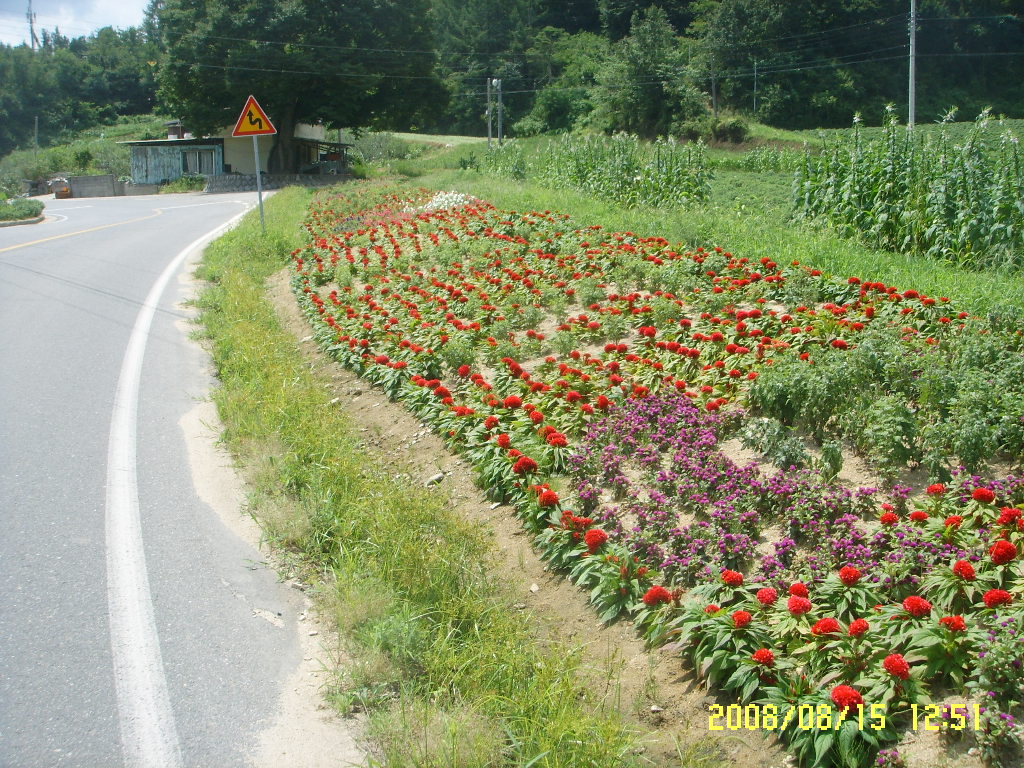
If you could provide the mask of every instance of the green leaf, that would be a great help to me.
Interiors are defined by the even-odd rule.
[[[757,689],[759,684],[759,680],[756,674],[752,673],[743,688],[741,698],[744,703],[748,702]]]
[[[852,755],[854,746],[859,737],[859,725],[858,721],[848,720],[841,726],[838,736],[838,743],[839,753],[844,763],[849,763],[849,757]]]
[[[824,760],[831,748],[835,737],[831,731],[822,731],[814,740],[815,765],[820,765],[824,764]]]

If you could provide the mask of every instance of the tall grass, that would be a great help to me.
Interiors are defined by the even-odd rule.
[[[807,155],[800,169],[796,191],[799,218],[826,221],[844,235],[857,236],[876,248],[915,254],[976,269],[1024,269],[1024,162],[1016,135],[995,129],[987,112],[980,116],[970,131],[957,141],[945,132],[912,133],[901,127],[892,111],[880,138],[867,140],[857,128],[850,139],[829,143],[818,156]]]
[[[645,143],[635,136],[617,134],[613,136],[564,136],[529,154],[515,141],[486,153],[481,168],[490,173],[512,179],[530,179],[548,188],[577,190],[628,208],[647,206],[686,206],[707,200],[710,194],[712,174],[703,142],[681,144],[671,139]]]

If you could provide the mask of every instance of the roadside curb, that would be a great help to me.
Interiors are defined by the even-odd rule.
[[[35,224],[39,223],[45,220],[46,216],[40,216],[35,218],[29,219],[10,221],[0,221],[0,228],[13,226]]]

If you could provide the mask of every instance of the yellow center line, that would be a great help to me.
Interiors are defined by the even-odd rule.
[[[24,243],[0,248],[1,253],[42,243],[97,231],[105,229],[143,221],[157,217],[163,214],[163,209],[156,209],[155,213],[142,217],[90,228],[53,236],[47,237]]]

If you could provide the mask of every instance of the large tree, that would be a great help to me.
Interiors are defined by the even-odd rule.
[[[158,10],[158,27],[164,51],[160,66],[160,97],[168,110],[183,119],[193,132],[210,133],[231,126],[250,92],[255,95],[278,129],[267,170],[288,173],[298,169],[294,132],[296,124],[321,122],[332,127],[406,127],[429,106],[437,107],[443,93],[432,74],[434,61],[425,0],[350,0],[328,3],[321,0],[166,0]]]
[[[597,74],[597,84],[593,91],[595,110],[591,118],[593,125],[607,132],[623,130],[649,139],[668,134],[681,124],[699,117],[705,113],[704,97],[689,80],[684,52],[666,13],[660,7],[652,6],[643,12],[634,14],[629,35],[614,46],[605,64]]]

